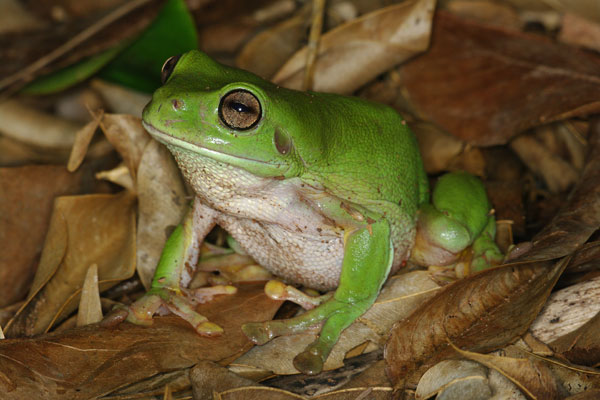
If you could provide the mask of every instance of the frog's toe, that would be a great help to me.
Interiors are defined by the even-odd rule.
[[[156,314],[163,303],[163,300],[158,295],[147,293],[128,307],[127,306],[117,307],[127,311],[127,315],[126,320],[134,324],[148,326],[153,324],[152,318]]]
[[[319,352],[317,348],[310,348],[296,355],[293,361],[294,367],[299,371],[305,374],[310,375],[314,375],[318,374],[322,371],[324,363],[324,359],[323,355]]]
[[[306,310],[313,309],[326,301],[332,297],[333,292],[320,296],[311,296],[301,291],[293,286],[287,285],[280,281],[276,280],[270,280],[265,286],[265,293],[270,299],[281,301],[290,301],[299,305]]]
[[[270,329],[269,323],[265,322],[250,322],[252,323],[247,323],[242,326],[242,330],[245,335],[254,343],[258,345],[262,345],[266,343],[275,337],[275,335],[272,329]]]
[[[186,296],[186,292],[180,290],[163,287],[152,289],[142,297],[129,306],[119,306],[115,308],[115,311],[105,318],[105,324],[111,326],[116,324],[125,320],[137,325],[151,325],[153,322],[153,316],[160,312],[161,314],[166,310],[184,319],[195,329],[197,333],[203,336],[217,336],[223,334],[223,329],[218,325],[209,321],[206,317],[196,312],[195,307],[197,300],[192,296]]]
[[[471,272],[477,272],[499,265],[503,262],[504,256],[500,253],[487,252],[482,255],[474,257],[471,264]]]
[[[237,288],[233,286],[229,285],[214,285],[216,286],[205,287],[194,289],[187,289],[186,291],[190,297],[194,298],[197,301],[202,304],[211,301],[215,296],[220,295],[229,295],[237,293]]]
[[[223,328],[216,324],[209,321],[207,321],[200,323],[196,328],[197,333],[202,336],[206,336],[210,337],[214,336],[218,336],[222,335],[224,331]]]

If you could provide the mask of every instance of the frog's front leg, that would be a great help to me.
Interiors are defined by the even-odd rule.
[[[245,324],[242,328],[245,334],[256,344],[263,344],[275,337],[299,332],[319,323],[325,321],[318,338],[303,351],[294,358],[294,366],[300,371],[307,374],[316,374],[321,372],[324,363],[343,330],[369,309],[374,302],[391,269],[393,254],[389,223],[384,219],[346,233],[344,239],[344,255],[339,285],[333,297],[314,309],[292,319]]]
[[[216,212],[196,199],[181,224],[177,226],[166,242],[157,267],[150,290],[141,298],[128,307],[128,313],[127,320],[133,323],[147,325],[151,324],[153,315],[159,312],[163,307],[189,322],[199,334],[209,336],[222,333],[222,328],[215,324],[210,322],[206,318],[195,311],[194,307],[200,299],[204,300],[212,295],[231,293],[233,289],[229,286],[213,287],[205,289],[190,290],[185,288],[193,276],[199,255],[200,243],[216,223]]]

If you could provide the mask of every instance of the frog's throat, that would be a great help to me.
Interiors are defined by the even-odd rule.
[[[284,176],[289,168],[289,165],[282,163],[267,162],[231,154],[207,148],[199,145],[195,143],[191,143],[182,139],[174,137],[156,128],[152,125],[142,120],[143,127],[158,141],[168,146],[173,146],[196,153],[214,160],[244,169],[250,172],[257,170],[261,175],[276,176]]]

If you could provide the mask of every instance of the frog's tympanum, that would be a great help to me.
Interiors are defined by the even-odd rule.
[[[304,373],[318,373],[341,332],[372,305],[386,279],[410,258],[422,264],[442,265],[453,262],[464,249],[471,245],[472,264],[476,270],[500,261],[502,256],[493,242],[495,223],[482,183],[471,175],[459,172],[445,175],[437,183],[430,205],[428,183],[415,138],[396,111],[386,106],[354,97],[292,90],[279,87],[249,72],[219,64],[200,51],[193,51],[168,60],[163,68],[163,86],[156,91],[143,113],[143,123],[148,132],[171,151],[196,196],[190,211],[167,241],[150,291],[129,308],[129,321],[146,324],[160,307],[165,307],[188,321],[202,335],[220,334],[221,328],[194,311],[191,291],[185,290],[198,259],[199,244],[216,223],[223,228],[260,264],[285,281],[325,291],[335,289],[335,293],[319,306],[293,319],[245,324],[242,329],[253,342],[262,344],[277,336],[294,333],[323,322],[319,338],[294,358],[295,366]]]

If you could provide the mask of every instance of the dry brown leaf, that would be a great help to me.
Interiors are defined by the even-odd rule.
[[[600,226],[600,158],[596,155],[600,154],[600,119],[596,119],[591,123],[588,144],[588,155],[587,162],[583,170],[579,181],[570,194],[567,202],[549,224],[532,239],[532,249],[515,260],[544,260],[558,258],[572,253],[586,242],[589,238]]]
[[[15,0],[3,1],[0,5],[0,34],[4,34],[8,32],[21,32],[39,29],[43,28],[47,24],[40,18],[39,18],[25,8],[25,5]]]
[[[532,127],[572,117],[589,115],[600,111],[598,96],[600,89],[600,57],[565,45],[555,43],[543,37],[495,27],[461,19],[439,10],[434,20],[433,35],[429,51],[401,67],[399,71],[410,101],[421,118],[433,122],[454,135],[470,143],[478,145],[491,145],[505,143],[513,136]]]
[[[495,211],[496,220],[499,225],[505,220],[510,226],[511,232],[517,236],[522,237],[525,233],[525,212],[523,202],[523,197],[522,188],[517,181],[486,181],[485,184],[488,195]],[[511,240],[509,245],[513,244]]]
[[[207,399],[211,398],[214,392],[220,392],[239,387],[256,386],[256,382],[242,377],[215,363],[204,360],[198,363],[190,372],[190,379],[192,386],[194,397],[200,399]]]
[[[42,250],[44,238],[49,224],[53,201],[56,196],[79,193],[86,184],[90,177],[86,175],[88,171],[82,171],[75,174],[70,173],[62,166],[28,166],[26,167],[0,168],[0,213],[2,221],[0,225],[0,242],[2,246],[0,253],[0,307],[7,305],[24,298],[26,294],[37,267],[37,260]]]
[[[596,389],[592,388],[592,389],[573,395],[566,398],[564,399],[567,400],[597,400],[600,396],[600,389]]]
[[[527,400],[527,398],[519,389],[515,384],[503,375],[495,370],[488,370],[488,379],[492,388],[493,386],[495,396],[499,399],[522,400]]]
[[[46,113],[15,100],[7,100],[0,103],[0,132],[10,138],[17,140],[22,143],[45,149],[48,151],[59,151],[70,150],[74,142],[76,132],[82,127],[81,123],[75,122],[54,116]]]
[[[329,370],[343,366],[345,357],[347,352],[365,342],[371,342],[374,346],[379,346],[392,325],[398,320],[407,316],[426,299],[434,295],[439,288],[426,271],[413,271],[392,277],[382,290],[377,300],[370,309],[343,332],[324,365],[324,370]],[[298,334],[278,337],[261,346],[257,346],[237,360],[236,364],[248,365],[271,371],[278,374],[289,374],[298,373],[293,364],[293,358],[317,338],[318,331],[307,331]]]
[[[598,300],[600,297],[600,276],[596,278],[584,281],[553,292],[543,309],[532,324],[530,328],[531,333],[538,339],[546,343],[551,342],[579,328],[594,317],[600,310],[600,304]]]
[[[532,135],[521,135],[510,141],[510,146],[523,162],[534,174],[542,177],[548,188],[553,194],[564,192],[572,186],[578,181],[579,175],[578,171],[568,162],[550,151]]]
[[[93,112],[93,119],[76,132],[74,143],[70,155],[67,165],[67,169],[71,172],[75,171],[82,164],[94,134],[98,127],[103,114],[101,110],[97,112]]]
[[[306,31],[310,21],[310,3],[307,3],[300,11],[290,18],[258,34],[250,41],[245,45],[236,58],[236,65],[240,68],[248,70],[266,79],[270,79],[275,73],[302,44],[306,36]]]
[[[435,6],[435,0],[411,0],[374,11],[339,27],[323,35],[320,42],[318,56],[315,66],[315,72],[313,90],[318,91],[349,94],[381,73],[425,50],[429,43],[432,16]],[[301,89],[303,81],[307,48],[305,47],[292,56],[273,78],[275,83],[288,88]]]
[[[102,312],[98,282],[98,268],[97,264],[92,264],[88,269],[83,284],[77,317],[77,327],[100,322],[103,316]]]
[[[499,372],[518,386],[521,390],[527,394],[529,398],[542,400],[563,399],[563,390],[550,370],[541,361],[522,358],[505,357],[493,355],[488,355],[467,351],[454,347],[454,348],[461,356],[480,363]]]
[[[575,364],[597,367],[600,366],[600,311],[593,318],[577,329],[548,344],[553,350]]]
[[[122,163],[112,169],[108,170],[101,171],[95,174],[95,178],[99,180],[105,180],[116,184],[135,194],[136,188],[132,179],[129,168],[124,164]]]
[[[109,111],[113,113],[122,114],[127,114],[137,116],[142,115],[143,108],[149,103],[151,96],[146,93],[142,93],[126,87],[95,78],[90,81],[90,87],[94,89],[100,96]]]
[[[142,126],[140,118],[132,115],[116,114],[105,114],[100,125],[103,132],[108,140],[115,148],[121,156],[126,164],[133,179],[136,180],[138,167],[142,157],[144,149],[151,139],[149,135]]]
[[[285,390],[255,385],[256,386],[241,387],[218,392],[219,399],[226,400],[235,400],[262,399],[266,398],[276,400],[305,400],[309,397],[300,396]],[[364,399],[375,400],[389,400],[392,393],[392,388],[372,387],[358,387],[356,388],[350,388],[310,397],[311,400],[344,400],[353,399],[360,400]]]
[[[388,367],[388,375],[397,387],[402,387],[407,380],[412,381],[433,364],[452,355],[453,351],[448,342],[451,342],[462,348],[477,351],[489,351],[500,348],[525,332],[545,302],[552,288],[569,260],[564,259],[554,264],[550,262],[535,262],[518,265],[505,265],[487,270],[451,284],[443,288],[432,298],[424,303],[408,317],[394,326],[385,349],[385,356]]]
[[[573,258],[566,270],[570,273],[574,273],[592,271],[597,271],[597,260],[600,259],[600,240],[588,242],[574,253]]]
[[[419,382],[415,391],[415,399],[428,399],[434,396],[449,400],[461,398],[471,398],[477,394],[476,398],[488,398],[492,396],[492,391],[488,381],[486,368],[476,362],[461,360],[445,360],[438,363],[423,374]]]
[[[95,262],[98,266],[100,287],[104,290],[118,282],[133,275],[135,266],[135,197],[129,193],[124,192],[116,195],[103,195],[67,196],[56,199],[46,240],[39,267],[31,287],[27,301],[6,328],[7,335],[12,336],[37,334],[47,331],[56,321],[64,318],[76,308],[87,267]]]
[[[488,0],[481,1],[463,0],[452,0],[447,5],[447,9],[453,13],[462,17],[475,19],[481,22],[507,28],[520,29],[522,24],[518,14],[513,7],[507,4]]]
[[[281,302],[272,301],[265,296],[261,285],[247,285],[241,287],[237,294],[230,296],[218,296],[211,303],[199,306],[199,311],[226,329],[223,336],[210,338],[199,336],[188,323],[175,316],[154,318],[154,325],[145,327],[124,323],[112,329],[94,325],[71,329],[64,332],[41,335],[33,339],[9,339],[0,341],[0,390],[3,399],[88,399],[110,394],[123,386],[143,382],[154,377],[191,367],[200,360],[209,360],[226,364],[228,360],[247,350],[252,345],[240,329],[240,325],[255,315],[259,318],[270,319]],[[142,393],[146,387],[141,384],[139,389]]]
[[[385,371],[385,360],[381,359],[381,360],[371,364],[367,369],[351,379],[343,388],[360,387],[374,387],[372,386],[381,387],[392,387],[391,383],[388,378]]]
[[[460,157],[465,148],[465,143],[443,131],[433,124],[423,122],[410,123],[411,130],[413,130],[418,141],[419,148],[425,169],[428,174],[435,174],[448,170],[448,165],[455,159]]]
[[[547,366],[558,379],[562,387],[564,387],[569,394],[574,395],[595,388],[600,388],[600,373],[596,370],[580,367],[566,363],[553,361],[547,363]]]
[[[563,17],[562,22],[562,27],[559,36],[559,40],[568,44],[576,45],[599,51],[600,51],[600,21],[596,23],[592,22],[584,17],[570,13],[566,13]]]
[[[569,13],[575,13],[592,21],[600,23],[600,4],[595,0],[545,0],[544,3],[559,11]]]
[[[181,175],[169,151],[162,145],[155,141],[151,141],[145,148],[139,164],[137,183],[138,199],[137,266],[137,272],[145,287],[149,289],[155,269],[158,263],[165,242],[172,230],[180,223],[189,207],[189,201],[186,197],[185,186]]]

